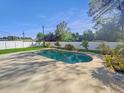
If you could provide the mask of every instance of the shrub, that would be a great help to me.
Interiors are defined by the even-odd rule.
[[[120,43],[117,47],[117,48],[124,57],[124,39],[123,39],[119,41],[121,42]]]
[[[104,56],[105,66],[110,67],[108,68],[112,68],[116,71],[119,72],[124,73],[124,60],[123,55],[121,55],[118,49],[113,49],[111,54],[110,55],[106,55]]]
[[[124,57],[123,53],[124,55],[124,49],[123,51],[124,47],[124,43],[120,43],[122,44],[120,45],[116,48],[114,49],[110,49],[109,46],[108,46],[104,43],[103,43],[99,45],[99,49],[101,50],[104,55],[105,66],[112,68],[116,71],[124,74]]]
[[[114,58],[110,55],[105,55],[104,57],[105,65],[106,67],[113,68],[113,63],[112,65],[113,59]]]
[[[100,50],[102,54],[106,55],[110,55],[111,54],[111,50],[110,47],[103,42],[104,43],[98,44],[100,45],[96,48]]]
[[[88,50],[89,44],[87,40],[83,40],[81,44],[81,46],[82,46],[87,50]]]
[[[119,62],[119,59],[120,59],[120,54],[119,53],[118,50],[114,49],[111,50],[111,54],[106,54],[104,55],[104,61],[105,61],[105,64],[107,67],[113,67],[117,63]],[[118,60],[118,61],[117,60]],[[116,62],[117,61],[117,62]]]
[[[45,45],[46,48],[51,48],[51,44],[50,43],[46,43],[46,47]]]
[[[113,55],[113,67],[115,71],[122,72],[124,73],[124,61],[123,54],[122,56],[119,50],[116,50],[114,54]]]
[[[59,42],[60,41],[56,41],[56,43],[54,45],[58,47],[60,47],[61,46]]]
[[[66,44],[64,48],[67,50],[74,50],[76,48],[74,46],[70,44]]]

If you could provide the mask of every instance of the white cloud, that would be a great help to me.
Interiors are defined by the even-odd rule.
[[[55,31],[56,27],[56,25],[62,21],[66,21],[67,22],[69,27],[70,27],[72,32],[79,32],[80,34],[84,33],[82,32],[85,31],[91,28],[92,28],[93,25],[90,18],[89,18],[86,10],[79,9],[73,8],[72,9],[65,11],[61,11],[63,12],[58,13],[51,17],[47,17],[46,19],[46,16],[40,15],[38,15],[38,17],[43,19],[45,20],[42,24],[46,25],[45,26],[45,33],[47,33]],[[42,32],[42,28],[41,25],[37,25],[38,26],[31,26],[31,28],[29,28],[26,32],[30,34],[32,33],[36,33],[32,35],[34,36],[32,37],[37,36],[35,35],[39,32]],[[29,24],[24,24],[27,25]],[[37,24],[33,24],[35,25]]]
[[[69,9],[71,10],[61,12],[52,18],[50,20],[52,25],[54,26],[61,22],[62,21],[66,21],[71,29],[72,32],[77,32],[81,33],[86,30],[92,28],[92,23],[90,18],[89,18],[86,10],[84,10],[73,8],[74,9]]]

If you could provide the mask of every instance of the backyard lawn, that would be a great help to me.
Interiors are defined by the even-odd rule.
[[[39,50],[43,47],[29,47],[27,48],[18,48],[10,49],[0,50],[0,54],[5,54],[18,52],[25,51],[35,50]]]
[[[40,46],[38,47],[32,47],[22,48],[18,48],[8,49],[0,50],[0,56],[2,54],[6,54],[18,52],[25,51],[35,50],[39,50],[43,47]],[[89,52],[97,54],[98,54],[102,53],[98,50],[91,50],[81,49],[77,49],[78,51],[83,52]],[[59,49],[63,49],[65,48],[61,48]]]
[[[89,50],[83,49],[79,49],[80,52],[89,52],[97,54],[101,54],[102,53],[98,50]]]

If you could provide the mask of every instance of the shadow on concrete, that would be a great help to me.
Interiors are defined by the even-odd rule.
[[[0,89],[1,89],[9,87],[13,87],[24,84],[25,82],[30,80],[34,74],[36,74],[39,70],[40,68],[41,73],[47,73],[47,70],[44,70],[46,66],[49,66],[54,65],[55,67],[55,61],[49,61],[45,62],[47,61],[43,61],[41,62],[37,62],[21,63],[12,63],[8,65],[4,66],[6,67],[0,68]]]
[[[110,87],[112,91],[117,91],[117,93],[124,93],[123,88],[124,90],[124,76],[113,72],[108,71],[108,70],[103,67],[101,68],[97,68],[96,70],[92,70],[91,73],[92,73],[92,77],[98,80],[106,86]]]

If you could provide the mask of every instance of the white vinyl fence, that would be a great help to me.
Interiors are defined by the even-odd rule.
[[[19,48],[27,47],[36,46],[42,45],[42,42],[41,44],[34,42],[30,42],[16,41],[0,41],[0,50],[4,49]],[[60,42],[61,46],[62,47],[63,47],[67,44],[72,44],[72,45],[76,47],[74,48],[83,49],[83,48],[84,47],[80,46],[81,42]],[[89,42],[89,49],[96,50],[99,44],[103,43],[101,42]],[[118,47],[116,46],[120,43],[118,42],[106,42],[106,44],[110,46],[112,48]],[[50,42],[52,46],[55,46],[54,44],[56,43],[54,42]]]
[[[83,48],[84,47],[80,46],[81,42],[60,42],[61,46],[62,47],[63,47],[67,44],[72,44],[72,45],[76,47],[74,48],[83,49]],[[104,42],[90,42],[89,43],[89,49],[93,50],[97,50],[98,48],[96,47],[100,46],[98,45]],[[109,45],[110,48],[116,48],[118,46],[119,42],[105,42],[108,46]],[[56,46],[54,45],[55,43],[55,42],[51,42],[52,47],[53,46]]]
[[[32,46],[36,46],[36,43],[34,42],[30,42],[16,41],[0,41],[0,50],[5,49],[18,48],[28,47]]]

